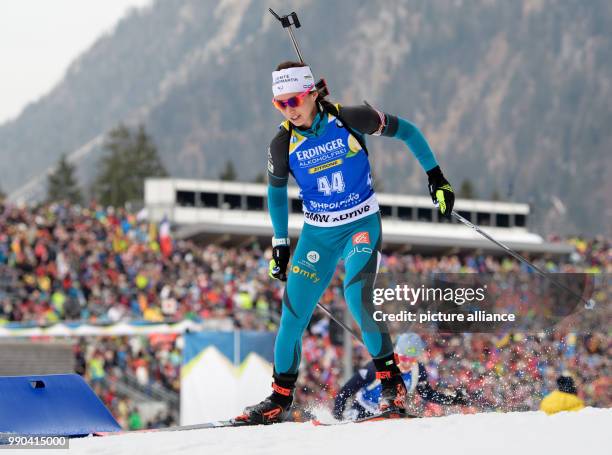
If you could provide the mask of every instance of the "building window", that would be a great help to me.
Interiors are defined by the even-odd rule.
[[[469,221],[472,222],[472,216],[471,212],[463,211],[458,211],[457,213],[464,218]]]
[[[291,213],[302,213],[302,206],[303,208],[302,200],[298,199],[291,199]]]
[[[264,206],[264,198],[261,196],[247,196],[246,199],[247,206],[247,210],[259,211],[263,210]]]
[[[235,210],[239,210],[242,208],[241,205],[241,195],[229,194],[224,194],[223,197],[223,208],[226,209]]]
[[[380,207],[381,216],[384,217],[391,217],[392,215],[392,207],[388,205],[382,205],[378,206]]]
[[[491,224],[491,214],[486,212],[477,212],[477,224],[479,225],[486,226],[490,226]]]
[[[200,193],[200,198],[201,206],[207,208],[218,208],[219,206],[219,195],[216,193],[207,192],[204,192]]]
[[[194,207],[196,199],[196,193],[192,191],[182,191],[178,190],[180,191],[176,191],[176,205],[183,207]]]
[[[412,220],[413,212],[413,208],[411,207],[405,207],[399,206],[398,209],[398,218],[402,220],[408,221]]]
[[[507,214],[496,214],[496,226],[499,227],[510,227],[510,216]]]
[[[516,214],[515,217],[515,226],[520,227],[525,227],[526,225],[526,216],[523,214]]]
[[[432,209],[422,208],[418,208],[417,211],[417,220],[421,222],[432,222],[433,218],[433,214]]]

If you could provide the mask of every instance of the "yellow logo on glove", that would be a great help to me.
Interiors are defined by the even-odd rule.
[[[445,185],[439,188],[436,192],[436,198],[439,205],[440,210],[442,214],[446,214],[446,203],[443,189],[452,193],[453,193],[453,190],[450,184],[445,184]]]

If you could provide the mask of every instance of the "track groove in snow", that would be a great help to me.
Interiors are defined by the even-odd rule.
[[[540,412],[514,413],[488,413],[472,415],[455,415],[445,417],[390,421],[322,427],[316,427],[310,423],[287,423],[282,425],[198,430],[179,432],[130,434],[103,438],[87,438],[71,441],[69,454],[116,455],[122,454],[137,455],[247,454],[268,455],[272,454],[295,455],[333,454],[344,455],[349,451],[353,454],[399,453],[436,453],[514,455],[521,454],[546,454],[609,453],[612,446],[612,409],[588,408],[582,411],[548,416]],[[30,451],[36,455],[41,455],[44,451]],[[20,449],[20,455],[28,453]]]

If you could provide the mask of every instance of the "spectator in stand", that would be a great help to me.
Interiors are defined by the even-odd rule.
[[[137,407],[133,407],[135,408],[130,412],[128,422],[128,429],[131,430],[139,430],[144,428],[142,418]]]
[[[564,411],[576,411],[584,408],[584,403],[577,395],[577,391],[573,380],[570,376],[562,375],[557,378],[557,382],[558,390],[553,391],[543,399],[540,405],[540,409],[550,415],[553,414]]]

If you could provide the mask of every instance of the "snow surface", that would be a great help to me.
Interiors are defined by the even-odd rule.
[[[401,420],[317,427],[309,423],[286,423],[278,425],[236,428],[222,428],[176,432],[131,434],[98,438],[91,437],[70,441],[70,454],[147,455],[161,454],[165,455],[218,454],[232,455],[253,454],[266,454],[301,455],[328,454],[343,455],[392,453],[405,454],[488,454],[502,455],[535,454],[612,454],[612,409],[588,408],[578,412],[565,412],[550,416],[540,412],[514,413],[489,413],[408,420]],[[47,451],[36,450],[31,453],[38,455]],[[20,455],[27,453],[24,449],[19,451]]]

